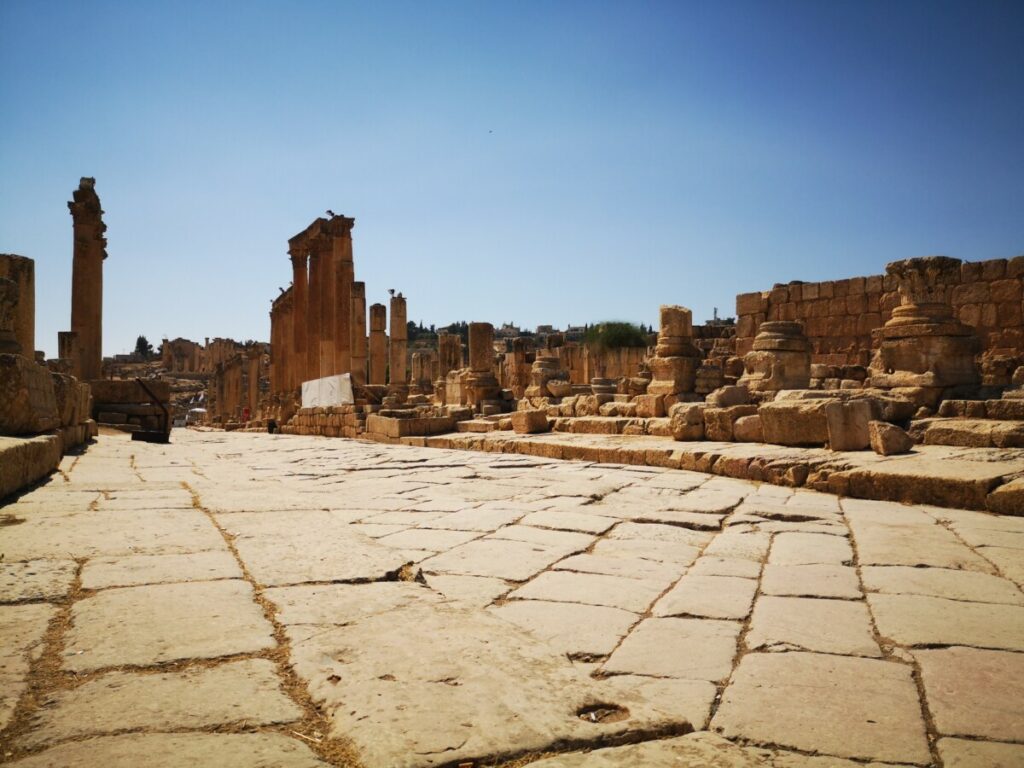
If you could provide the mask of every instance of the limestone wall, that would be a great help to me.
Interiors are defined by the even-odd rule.
[[[895,277],[874,275],[826,282],[778,284],[770,291],[739,294],[736,301],[737,327],[736,353],[742,355],[750,350],[759,324],[766,320],[797,320],[802,322],[812,346],[812,362],[833,365],[868,365],[871,353],[871,331],[883,324],[899,302]],[[963,263],[958,281],[949,287],[950,300],[959,319],[977,329],[986,356],[1024,354],[1024,255],[1015,258]]]

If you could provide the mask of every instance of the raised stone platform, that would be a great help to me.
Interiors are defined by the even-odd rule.
[[[59,434],[47,434],[30,437],[0,437],[0,500],[22,489],[43,478],[58,467],[63,453],[63,440]]]

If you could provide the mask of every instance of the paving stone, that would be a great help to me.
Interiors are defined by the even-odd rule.
[[[416,549],[437,552],[446,551],[458,545],[472,540],[480,536],[479,532],[416,528],[410,528],[405,531],[385,536],[376,540],[389,547],[401,549]]]
[[[427,528],[441,528],[451,530],[464,530],[486,532],[492,532],[503,526],[512,524],[526,515],[530,510],[508,507],[489,507],[485,505],[474,509],[464,510],[444,515],[427,522],[420,523],[420,527]]]
[[[711,540],[712,534],[701,531],[695,531],[678,526],[649,523],[623,522],[607,535],[609,539],[635,539],[676,543],[693,547],[703,547]]]
[[[658,597],[665,588],[663,584],[634,578],[565,571],[547,571],[509,594],[509,598],[528,599],[606,606],[618,608],[636,613],[643,613]]]
[[[954,534],[935,523],[927,525],[881,525],[868,522],[861,522],[854,518],[849,521],[857,544],[859,565],[883,565],[928,566],[940,568],[972,570],[991,574],[994,570],[989,563],[958,540]]]
[[[927,595],[967,601],[1024,605],[1024,595],[1012,582],[999,577],[974,571],[954,570],[939,568],[920,568],[900,566],[880,567],[867,566],[860,570],[866,590],[891,594],[908,594]]]
[[[603,534],[619,521],[615,518],[580,512],[553,510],[544,510],[529,514],[521,520],[521,524],[538,527],[595,534]]]
[[[696,731],[706,727],[716,692],[716,685],[707,681],[649,677],[633,675],[613,675],[599,680],[601,693],[607,693],[617,702],[627,707],[636,725],[645,720],[651,724],[669,719],[682,717],[692,725]]]
[[[309,748],[299,740],[274,733],[222,734],[191,733],[187,734],[131,734],[101,737],[66,743],[8,764],[16,768],[139,768],[141,755],[146,768],[177,768],[181,766],[216,766],[222,768],[326,768],[327,764],[319,760]]]
[[[836,598],[845,599],[859,599],[862,595],[856,570],[851,567],[832,565],[779,565],[767,564],[764,569],[760,587],[762,594],[782,596]]]
[[[439,605],[445,601],[443,596],[428,586],[414,582],[375,582],[362,584],[343,584],[305,585],[265,589],[264,596],[278,608],[277,619],[284,624],[342,625],[409,606],[427,603]]]
[[[746,637],[746,645],[753,650],[803,650],[861,656],[881,656],[880,651],[872,636],[870,617],[865,603],[857,601],[791,597],[760,596],[755,605],[750,630]]]
[[[595,705],[617,706],[617,702],[602,694],[598,683],[582,673],[561,653],[489,611],[460,608],[454,603],[437,604],[431,600],[335,626],[288,625],[294,670],[306,682],[312,697],[331,718],[331,734],[352,740],[365,768],[447,765],[491,755],[544,751],[559,743],[621,737],[631,731],[630,717],[593,722],[578,715]],[[688,727],[680,717],[659,724],[658,728]]]
[[[301,719],[303,711],[282,693],[274,664],[261,658],[226,663],[220,666],[156,674],[113,672],[88,681],[81,686],[52,694],[45,707],[34,713],[30,733],[20,742],[22,746],[33,747],[79,737],[100,735],[132,730],[169,731],[189,730],[242,722],[253,726],[289,722]]]
[[[43,651],[43,639],[50,621],[56,613],[56,608],[47,604],[0,606],[0,730],[7,727],[18,700],[26,688],[26,681],[31,661],[38,659]]]
[[[525,581],[568,554],[563,547],[506,539],[485,538],[472,541],[425,560],[420,564],[425,572],[485,576],[518,581]]]
[[[137,511],[111,510],[59,516],[34,517],[14,526],[4,526],[4,559],[12,561],[51,558],[61,559],[119,555],[180,553],[224,548],[223,538],[201,511],[189,510],[148,511],[142,519]]]
[[[1024,607],[981,603],[974,603],[924,596],[869,593],[867,597],[880,635],[904,646],[961,645],[1013,650],[1024,650]]]
[[[744,559],[724,558],[704,555],[697,559],[687,573],[691,575],[703,575],[732,576],[751,579],[758,579],[761,573],[762,563]]]
[[[643,621],[631,632],[603,666],[603,671],[612,674],[631,674],[713,681],[726,679],[730,673],[740,627],[740,623],[707,619],[651,618]]]
[[[497,616],[520,627],[548,643],[559,652],[578,658],[606,657],[612,652],[638,618],[635,614],[616,608],[578,604],[533,600],[514,600],[489,609]]]
[[[623,539],[605,538],[598,541],[591,550],[593,554],[601,556],[644,559],[656,562],[683,566],[687,566],[694,562],[700,554],[699,548],[670,542],[652,541],[640,539]]]
[[[564,556],[585,550],[596,540],[593,535],[575,532],[557,531],[519,524],[502,527],[486,537],[490,539],[517,541],[541,545],[562,552]]]
[[[713,539],[703,551],[703,556],[733,559],[743,559],[761,563],[767,554],[771,539],[768,534],[757,532],[746,533],[734,532],[728,530]]]
[[[239,513],[218,516],[218,520],[234,538],[234,544],[244,564],[259,584],[275,586],[313,582],[372,580],[392,576],[409,560],[402,551],[390,548],[350,530],[344,517],[329,511],[310,511],[285,514]]]
[[[131,586],[160,583],[242,578],[243,574],[234,557],[227,549],[184,554],[164,555],[147,555],[95,558],[90,560],[82,567],[81,588],[94,590],[117,586]]]
[[[724,693],[720,705],[712,721],[712,728],[726,737],[852,759],[875,760],[925,765],[931,762],[919,701],[909,666],[880,660],[812,653],[795,652],[789,653],[754,653],[744,656]]]
[[[77,569],[77,564],[72,560],[30,560],[19,562],[0,562],[0,602],[12,602],[26,600],[54,599],[65,596],[69,590]]]
[[[484,577],[448,575],[431,575],[426,578],[427,584],[448,599],[456,600],[479,607],[485,607],[514,588],[502,579]]]
[[[255,602],[251,587],[244,581],[225,580],[108,589],[75,603],[72,608],[72,627],[67,631],[63,667],[78,672],[123,665],[148,665],[188,658],[210,658],[266,649],[274,646],[271,627]]]
[[[556,563],[553,569],[587,573],[592,573],[641,579],[662,584],[665,589],[683,573],[684,567],[677,564],[666,564],[640,558],[607,556],[588,553],[569,557]]]
[[[773,565],[800,565],[823,564],[843,566],[851,564],[853,560],[853,551],[848,541],[843,538],[831,535],[789,532],[776,535],[768,562]]]
[[[937,729],[943,735],[967,736],[1002,741],[1024,742],[1024,698],[1020,695],[1024,688],[1024,654],[959,647],[916,651],[913,655],[920,665],[926,698]]]
[[[1018,550],[999,547],[984,547],[979,549],[979,553],[998,568],[1001,574],[1024,588],[1024,560]]]
[[[726,619],[743,619],[749,614],[757,587],[757,582],[751,579],[726,576],[711,576],[687,574],[654,605],[653,613],[657,616],[691,616]]]
[[[1018,768],[1024,764],[1024,744],[1015,744],[969,740],[952,738],[942,738],[936,743],[944,768]]]

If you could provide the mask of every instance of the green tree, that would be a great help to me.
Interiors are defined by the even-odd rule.
[[[584,340],[587,346],[596,351],[602,351],[626,347],[646,347],[649,343],[649,337],[642,327],[632,323],[621,321],[605,321],[589,327],[585,333]]]
[[[149,342],[145,336],[141,335],[137,337],[134,353],[137,357],[145,361],[149,360],[153,357],[154,353],[153,345]]]

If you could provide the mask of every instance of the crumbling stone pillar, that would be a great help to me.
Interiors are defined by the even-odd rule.
[[[433,350],[424,350],[411,353],[411,391],[415,394],[429,394],[433,392],[437,366],[437,353]]]
[[[351,288],[351,367],[352,381],[354,385],[363,385],[367,383],[367,359],[368,351],[365,282],[353,282]]]
[[[306,380],[306,356],[308,304],[308,289],[307,256],[304,243],[296,242],[289,247],[293,271],[292,347],[290,357],[292,364],[288,366],[288,389],[300,388],[302,382]]]
[[[386,322],[387,308],[382,304],[375,304],[370,307],[369,314],[370,322],[369,345],[369,384],[374,385],[384,385],[387,381],[386,371],[387,363],[387,351]]]
[[[23,350],[22,344],[18,338],[15,329],[15,321],[19,299],[19,286],[14,280],[0,277],[0,354],[21,354]]]
[[[248,362],[248,405],[250,412],[250,419],[255,418],[257,410],[259,395],[260,366],[262,355],[262,351],[257,345],[247,350]]]
[[[23,355],[30,356],[35,352],[35,304],[34,261],[29,258],[11,254],[0,254],[0,278],[6,278],[13,281],[17,287],[18,300],[13,310],[12,325],[13,333],[21,347]]]
[[[701,361],[700,353],[693,344],[692,313],[687,307],[664,305],[660,307],[660,328],[654,357],[649,358],[648,363],[652,376],[652,380],[647,390],[648,395],[674,395],[693,392],[697,369]]]
[[[324,265],[325,261],[320,251],[311,248],[309,254],[309,277],[307,315],[306,325],[307,329],[306,370],[306,381],[321,378],[324,373],[321,366],[321,349],[323,325],[322,304],[322,289]]]
[[[333,375],[336,371],[335,365],[336,329],[336,297],[335,292],[337,283],[334,238],[325,233],[314,238],[311,243],[313,258],[316,264],[316,273],[319,284],[319,341],[316,365],[317,377]]]
[[[947,389],[978,386],[981,380],[975,356],[980,349],[980,342],[973,329],[956,319],[949,301],[950,287],[958,283],[961,270],[961,260],[942,256],[934,256],[897,261],[886,265],[886,272],[898,280],[900,303],[884,326],[871,332],[877,348],[869,367],[870,386],[898,390],[920,404],[934,407]]]
[[[83,177],[68,206],[72,216],[74,234],[71,321],[71,331],[77,335],[78,347],[77,368],[73,368],[73,374],[83,381],[102,378],[102,305],[103,291],[102,268],[106,253],[105,225],[102,220],[103,213],[95,188],[95,179]]]
[[[462,338],[455,334],[451,334],[446,331],[438,331],[438,372],[435,381],[435,398],[441,403],[448,403],[447,396],[447,379],[450,372],[463,368]]]
[[[332,238],[335,282],[334,299],[334,364],[333,373],[341,373],[353,372],[353,287],[355,275],[354,270],[352,235],[355,219],[336,215],[329,223],[329,228]]]
[[[393,390],[405,389],[407,383],[407,351],[408,343],[407,310],[406,299],[399,293],[390,298],[390,311],[389,378]]]
[[[807,389],[810,384],[810,345],[803,331],[803,324],[795,321],[766,321],[760,325],[751,350],[743,357],[745,372],[736,383],[747,386],[751,392],[776,392],[786,389]]]
[[[469,326],[469,358],[470,370],[468,380],[469,398],[467,403],[478,408],[485,400],[494,400],[500,398],[500,386],[494,374],[494,328],[489,322],[471,322]]]
[[[505,361],[507,374],[507,385],[512,391],[514,397],[518,399],[523,397],[530,382],[531,365],[528,361],[528,354],[531,344],[529,339],[525,337],[518,337],[513,339],[511,352],[506,353]]]

